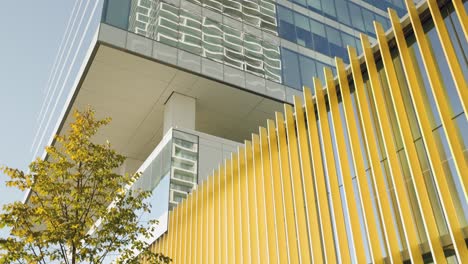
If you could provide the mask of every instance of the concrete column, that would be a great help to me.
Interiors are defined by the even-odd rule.
[[[164,107],[164,117],[163,134],[165,134],[171,127],[175,128],[179,127],[188,129],[195,130],[195,118],[196,102],[195,98],[194,98],[174,92],[167,101]]]

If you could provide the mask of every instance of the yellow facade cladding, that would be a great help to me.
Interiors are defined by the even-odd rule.
[[[406,1],[410,24],[403,27],[394,11],[389,10],[393,33],[386,34],[380,24],[374,23],[377,39],[376,47],[372,47],[367,36],[361,36],[363,57],[358,58],[354,48],[348,47],[350,66],[346,69],[342,59],[336,58],[337,77],[333,78],[330,69],[325,69],[326,84],[324,88],[318,79],[314,79],[314,87],[304,87],[303,98],[294,98],[294,105],[284,105],[284,113],[276,113],[276,121],[270,120],[248,141],[169,214],[169,230],[152,245],[152,250],[166,254],[176,263],[349,263],[400,263],[406,260],[416,263],[428,262],[445,263],[456,260],[460,263],[468,263],[466,220],[468,172],[468,152],[464,143],[468,137],[461,132],[452,112],[452,100],[458,100],[463,110],[458,118],[467,118],[466,110],[468,99],[467,75],[462,72],[464,60],[455,54],[454,45],[437,0],[429,0],[427,4],[430,17],[423,23],[412,0]],[[467,14],[461,0],[453,0],[453,13],[460,23],[461,36],[467,40]],[[425,25],[430,22],[434,25],[438,38],[428,38]],[[445,57],[434,56],[431,41],[438,41]],[[448,99],[444,81],[451,77],[454,91]],[[437,65],[445,59],[450,74],[443,76]],[[440,129],[436,132],[433,115],[440,116]],[[434,95],[434,109],[430,110],[429,92]],[[449,168],[447,156],[451,157],[453,170]],[[421,75],[428,75],[425,83]]]

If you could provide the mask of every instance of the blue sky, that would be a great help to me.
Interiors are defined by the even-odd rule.
[[[23,1],[1,1],[0,6],[0,31],[2,35],[0,39],[0,150],[0,164],[25,170],[33,158],[31,147],[35,133],[39,124],[38,115],[45,96],[46,84],[72,9],[75,1],[71,0],[25,0]],[[23,198],[23,193],[5,187],[6,176],[0,173],[0,206]],[[0,231],[1,236],[5,231]]]

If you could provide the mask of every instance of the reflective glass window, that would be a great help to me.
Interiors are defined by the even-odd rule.
[[[108,0],[105,4],[105,13],[103,17],[104,22],[119,28],[126,30],[128,29],[128,20],[130,9],[130,0],[117,1],[113,0]]]
[[[302,15],[298,13],[294,13],[294,18],[295,22],[297,39],[296,43],[303,46],[313,49],[312,36],[310,31],[309,20],[307,17]]]
[[[222,25],[218,22],[209,18],[205,17],[203,20],[202,29],[202,37],[203,55],[206,57],[219,62],[223,62],[223,36]]]
[[[242,11],[242,1],[232,0],[223,0],[223,12],[224,14],[234,18],[237,19],[241,20],[243,16]]]
[[[284,84],[298,90],[301,90],[301,83],[300,72],[297,53],[288,50],[283,48],[282,50],[283,72],[283,76]]]
[[[187,51],[191,52],[195,54],[201,54],[202,46],[201,17],[187,10],[180,9],[179,26],[179,40],[178,47]]]
[[[295,27],[294,25],[293,12],[289,9],[279,6],[278,7],[279,29],[279,35],[283,38],[293,42],[297,41],[296,40]]]
[[[223,12],[223,3],[222,5],[221,0],[202,0],[202,6],[205,7],[215,10],[219,12]]]
[[[264,75],[263,68],[263,59],[262,40],[250,34],[246,34],[244,37],[244,50],[245,70],[250,73],[262,76]]]
[[[374,13],[364,8],[361,8],[365,25],[366,33],[372,36],[375,36],[373,24],[374,18]]]
[[[304,7],[307,7],[307,0],[293,0],[293,2],[300,5]]]
[[[158,16],[159,16],[157,28],[155,36],[156,40],[162,43],[173,46],[177,46],[178,41],[179,37],[179,9],[169,4],[161,3]]]
[[[333,19],[336,18],[335,1],[333,0],[325,0],[327,1],[322,1],[322,10],[324,15],[328,17]]]
[[[388,3],[384,0],[376,0],[372,1],[365,1],[368,2],[373,5],[379,9],[386,11],[386,10],[388,7]]]
[[[313,39],[314,49],[319,52],[326,55],[329,55],[328,41],[327,38],[324,25],[321,23],[312,19],[310,19],[310,26],[312,33]]]
[[[244,69],[243,41],[242,36],[242,32],[236,29],[227,26],[223,26],[224,36],[224,63],[239,69]]]
[[[366,32],[366,29],[364,25],[364,21],[362,16],[361,7],[353,3],[349,2],[349,6],[350,14],[352,19],[351,20],[353,27],[359,30],[359,31]]]
[[[244,21],[256,26],[259,27],[261,26],[260,7],[256,1],[248,0],[244,0],[243,3],[242,7],[243,13],[243,19]]]
[[[335,56],[343,58],[346,54],[344,49],[343,46],[340,35],[340,32],[334,28],[327,26],[326,29],[327,34],[329,42],[330,54],[331,57],[335,57]]]
[[[266,41],[263,41],[263,56],[265,76],[266,78],[277,82],[281,82],[282,80],[281,75],[281,71],[282,67],[279,47],[270,43]]]
[[[307,5],[309,9],[319,13],[321,13],[321,5],[320,0],[307,0]]]
[[[335,0],[336,5],[337,17],[338,21],[348,26],[352,26],[351,21],[351,19],[349,13],[349,8],[347,2],[344,0]]]
[[[305,56],[300,56],[299,60],[301,72],[301,79],[303,87],[304,85],[310,88],[313,88],[313,83],[312,78],[317,76],[316,67],[315,61],[312,59]]]
[[[273,2],[269,0],[260,0],[259,2],[261,22],[261,26],[260,24],[261,29],[269,32],[275,35],[279,34],[278,33],[277,30],[276,9],[276,4]]]

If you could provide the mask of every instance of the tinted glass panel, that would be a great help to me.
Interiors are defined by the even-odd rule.
[[[350,13],[352,18],[351,20],[353,27],[363,32],[367,31],[366,30],[364,24],[363,17],[362,19],[361,7],[360,7],[353,3],[349,3]]]
[[[373,24],[374,18],[374,16],[372,12],[364,8],[362,8],[363,20],[364,18],[365,28],[367,33],[372,36],[375,36]]]
[[[346,25],[351,26],[352,26],[351,21],[351,19],[349,13],[349,8],[347,2],[344,0],[335,0],[336,5],[337,17],[338,21]]]
[[[323,14],[328,17],[331,18],[336,18],[336,15],[335,4],[334,0],[325,0],[327,1],[322,1],[322,6]]]
[[[313,88],[313,83],[312,78],[316,76],[317,76],[316,67],[316,65],[313,59],[303,56],[302,55],[299,59],[301,71],[301,75],[302,85],[304,85],[310,88]]]
[[[317,21],[310,19],[310,25],[312,32],[314,47],[315,50],[319,52],[324,54],[329,55],[328,42],[326,34],[324,25],[321,23]]]
[[[283,71],[283,75],[284,83],[289,86],[296,89],[301,90],[300,75],[300,73],[298,61],[298,56],[297,54],[293,52],[283,48],[282,51]]]
[[[294,27],[293,13],[291,10],[278,6],[279,29],[279,35],[283,38],[288,40],[294,42],[296,41],[295,26]]]
[[[128,18],[130,10],[130,0],[113,1],[111,0],[110,1],[106,1],[105,12],[104,22],[122,29],[127,30],[128,26]]]
[[[331,27],[327,26],[326,29],[327,34],[329,42],[330,54],[331,57],[335,57],[335,56],[343,58],[345,54],[342,43],[339,31]]]
[[[307,0],[308,6],[309,9],[317,12],[321,13],[321,5],[320,0]]]
[[[307,17],[297,13],[295,13],[294,16],[296,28],[297,39],[296,43],[303,46],[313,49],[312,36],[310,30],[309,24],[309,20]]]

